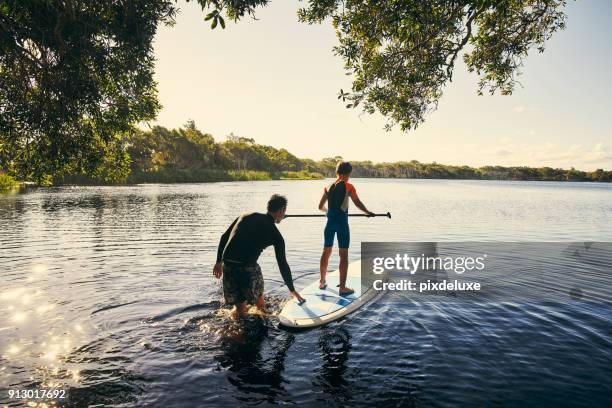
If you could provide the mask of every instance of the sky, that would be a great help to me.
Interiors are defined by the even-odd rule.
[[[367,160],[382,162],[413,160],[473,166],[492,165],[546,166],[592,170],[597,168],[612,169],[612,27],[609,23],[612,5],[608,0],[570,1],[567,7],[567,28],[553,36],[542,55],[534,49],[527,58],[519,85],[511,96],[477,96],[477,75],[468,73],[461,60],[456,68],[453,82],[448,84],[436,110],[417,129],[406,133],[397,128],[390,132],[384,130],[385,119],[380,114],[370,115],[346,107],[336,98],[340,89],[350,89],[351,78],[344,73],[342,60],[331,51],[337,40],[331,24],[307,25],[297,21],[296,11],[304,2],[283,0],[274,2],[256,12],[257,20],[247,18],[237,23],[228,22],[226,29],[211,30],[208,22],[203,21],[205,13],[194,3],[179,2],[180,11],[175,27],[161,27],[155,39],[156,77],[162,109],[155,124],[174,128],[193,118],[199,129],[222,141],[231,133],[254,139],[258,143],[285,148],[300,158],[319,159],[338,155],[348,160]]]

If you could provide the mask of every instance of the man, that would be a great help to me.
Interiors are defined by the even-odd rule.
[[[261,311],[265,312],[265,303],[263,295],[264,286],[262,273],[257,261],[263,250],[273,244],[278,265],[283,279],[293,297],[300,302],[305,301],[294,289],[290,268],[286,260],[284,239],[274,223],[279,224],[285,216],[287,200],[284,196],[274,194],[267,203],[267,214],[255,213],[243,214],[233,222],[222,236],[218,248],[216,263],[213,270],[214,276],[218,279],[223,276],[223,291],[226,304],[234,306],[232,313],[232,318],[246,317],[249,304],[255,304]]]

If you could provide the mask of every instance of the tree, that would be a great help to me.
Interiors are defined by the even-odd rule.
[[[153,119],[160,108],[153,76],[154,60],[152,41],[159,24],[173,25],[177,9],[176,0],[56,0],[1,0],[0,5],[0,168],[20,177],[39,180],[52,175],[83,173],[94,175],[111,161],[125,168],[127,142],[137,123]],[[343,58],[346,70],[353,76],[352,89],[339,95],[349,108],[361,107],[367,113],[378,111],[388,118],[387,130],[398,124],[403,131],[416,128],[436,105],[461,53],[469,69],[481,76],[479,91],[511,93],[527,52],[533,47],[543,52],[545,41],[556,31],[564,27],[563,0],[311,0],[298,16],[304,23],[318,23],[331,19],[340,41],[334,51]],[[252,16],[257,8],[268,4],[268,0],[197,0],[212,28],[226,28],[225,19],[237,21],[246,16]]]
[[[72,1],[16,1],[0,2],[0,165],[23,177],[39,180],[47,175],[84,172],[92,174],[113,154],[116,160],[123,160],[123,134],[133,131],[133,125],[139,121],[152,119],[159,108],[153,77],[154,62],[151,45],[158,21],[172,17],[173,11],[168,2],[155,2],[140,0],[126,2]]]
[[[85,173],[96,177],[111,160],[125,168],[125,134],[134,132],[136,123],[153,119],[160,107],[154,80],[154,59],[152,41],[159,24],[173,24],[177,10],[175,1],[166,0],[94,1],[3,0],[0,4],[0,167],[21,178],[42,180],[49,176],[60,177],[64,174]],[[212,8],[234,20],[253,13],[254,7],[266,4],[265,0],[198,0],[203,9]]]

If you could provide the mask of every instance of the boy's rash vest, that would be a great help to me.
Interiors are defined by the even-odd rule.
[[[357,197],[355,187],[351,184],[342,180],[338,179],[328,187],[324,190],[327,195],[328,209],[330,210],[335,209],[339,209],[345,212],[348,212],[348,200],[351,195],[355,200]]]

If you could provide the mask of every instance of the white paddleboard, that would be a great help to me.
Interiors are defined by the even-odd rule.
[[[323,290],[319,289],[319,275],[316,280],[298,292],[307,301],[300,305],[293,297],[286,303],[278,316],[281,325],[296,328],[303,328],[319,326],[336,320],[354,311],[377,295],[377,291],[373,289],[371,284],[364,283],[362,287],[361,272],[361,261],[356,261],[349,264],[347,276],[346,286],[355,290],[354,294],[342,296],[338,294],[339,270],[329,273],[326,278],[327,288]]]

